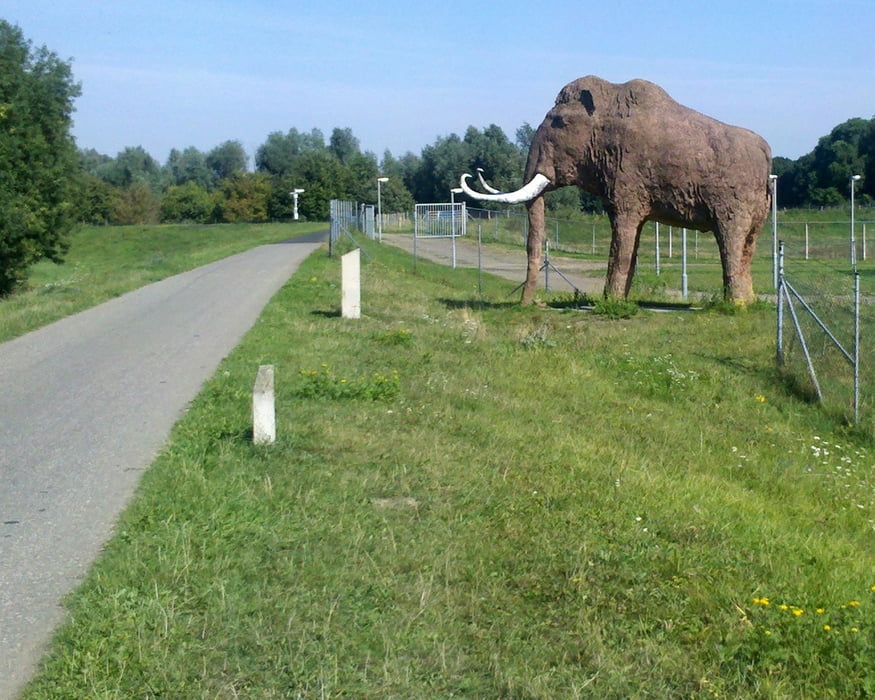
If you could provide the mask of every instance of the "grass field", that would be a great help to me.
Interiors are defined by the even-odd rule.
[[[711,312],[640,313],[628,320],[550,309],[523,309],[507,301],[513,283],[488,278],[479,297],[476,271],[451,270],[420,262],[414,276],[408,256],[393,248],[366,244],[361,321],[340,319],[339,261],[317,252],[282,290],[183,417],[84,585],[69,601],[70,618],[25,698],[402,698],[859,697],[875,694],[875,452],[867,441],[789,391],[774,369],[774,319],[767,308],[727,315]],[[250,444],[250,394],[257,366],[275,364],[278,384],[278,443],[270,448]]]
[[[248,249],[257,245],[279,241],[290,237],[327,229],[326,223],[301,224],[230,224],[211,226],[177,225],[110,227],[83,226],[71,236],[70,249],[63,265],[43,261],[30,269],[29,290],[0,301],[0,343],[63,317],[90,307],[141,286]]]

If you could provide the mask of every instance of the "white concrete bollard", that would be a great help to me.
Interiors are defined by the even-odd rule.
[[[253,390],[253,443],[259,445],[274,444],[276,437],[275,401],[274,382],[274,365],[263,365],[259,367]]]
[[[358,319],[361,315],[360,284],[360,249],[356,249],[342,256],[341,260],[342,266],[342,318]]]

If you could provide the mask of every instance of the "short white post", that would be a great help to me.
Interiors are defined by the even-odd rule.
[[[342,256],[341,260],[342,266],[342,318],[358,319],[361,315],[360,284],[360,249],[356,249]]]
[[[274,365],[263,365],[259,367],[253,390],[253,403],[252,407],[253,419],[253,444],[261,445],[274,444],[276,437],[275,401],[274,382]]]

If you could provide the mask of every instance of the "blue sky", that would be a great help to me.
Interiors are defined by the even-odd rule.
[[[228,139],[240,140],[251,157],[270,132],[320,128],[328,139],[333,127],[350,127],[365,151],[418,154],[438,137],[496,123],[511,137],[525,121],[537,127],[563,84],[590,73],[617,82],[642,77],[662,85],[676,100],[726,122],[751,128],[767,138],[775,155],[796,158],[814,149],[818,138],[849,117],[875,117],[875,49],[870,35],[875,25],[875,4],[869,0],[817,2],[810,0],[677,0],[673,2],[554,0],[531,3],[444,2],[422,3],[412,0],[284,2],[280,0],[2,0],[0,17],[19,26],[29,40],[71,61],[83,93],[77,102],[74,131],[79,146],[114,156],[126,146],[142,146],[163,164],[172,148],[196,147],[205,152]]]

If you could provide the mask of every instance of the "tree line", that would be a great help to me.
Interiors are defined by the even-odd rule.
[[[511,142],[500,127],[493,124],[483,129],[470,126],[463,137],[453,134],[436,140],[418,155],[409,152],[397,159],[388,149],[379,160],[375,154],[364,150],[350,128],[335,127],[327,140],[321,130],[272,132],[254,153],[254,169],[248,169],[249,157],[239,141],[226,141],[205,153],[193,147],[172,151],[162,165],[140,146],[126,148],[113,158],[90,149],[80,151],[74,198],[77,218],[84,223],[124,224],[166,222],[216,223],[221,222],[287,220],[293,215],[293,189],[303,189],[298,206],[300,215],[310,219],[328,219],[329,199],[337,198],[369,203],[377,202],[377,177],[389,178],[380,188],[383,212],[411,212],[415,202],[450,201],[450,189],[458,186],[460,173],[482,167],[497,186],[516,188],[523,169],[531,131],[527,124],[518,131],[518,142]]]
[[[493,124],[481,129],[470,125],[464,135],[440,136],[417,155],[410,152],[397,158],[387,149],[379,160],[373,152],[363,151],[351,129],[335,127],[327,140],[319,129],[270,133],[254,155],[254,169],[248,169],[249,158],[239,141],[227,141],[204,153],[193,147],[172,150],[163,166],[141,147],[128,147],[112,158],[92,150],[80,151],[73,202],[79,222],[121,224],[171,222],[203,223],[288,220],[293,215],[292,189],[305,189],[299,200],[299,212],[306,218],[320,220],[328,218],[328,203],[333,197],[375,204],[377,176],[390,178],[380,189],[383,212],[410,212],[415,202],[448,202],[450,189],[458,186],[459,174],[482,168],[497,188],[510,191],[520,185],[533,129],[528,123],[519,127],[512,142],[501,128]],[[863,176],[854,189],[861,207],[875,203],[875,119],[854,118],[837,126],[809,153],[795,160],[776,156],[773,163],[780,208],[839,206],[848,200],[851,175]],[[546,202],[552,215],[571,217],[579,211],[601,211],[601,202],[572,188],[551,193]]]
[[[852,118],[835,127],[828,135],[821,137],[812,151],[796,160],[779,157],[773,158],[773,173],[777,175],[777,201],[781,208],[818,207],[832,207],[842,205],[849,200],[851,176],[860,175],[862,179],[855,184],[856,202],[863,206],[872,206],[875,201],[875,119]]]

